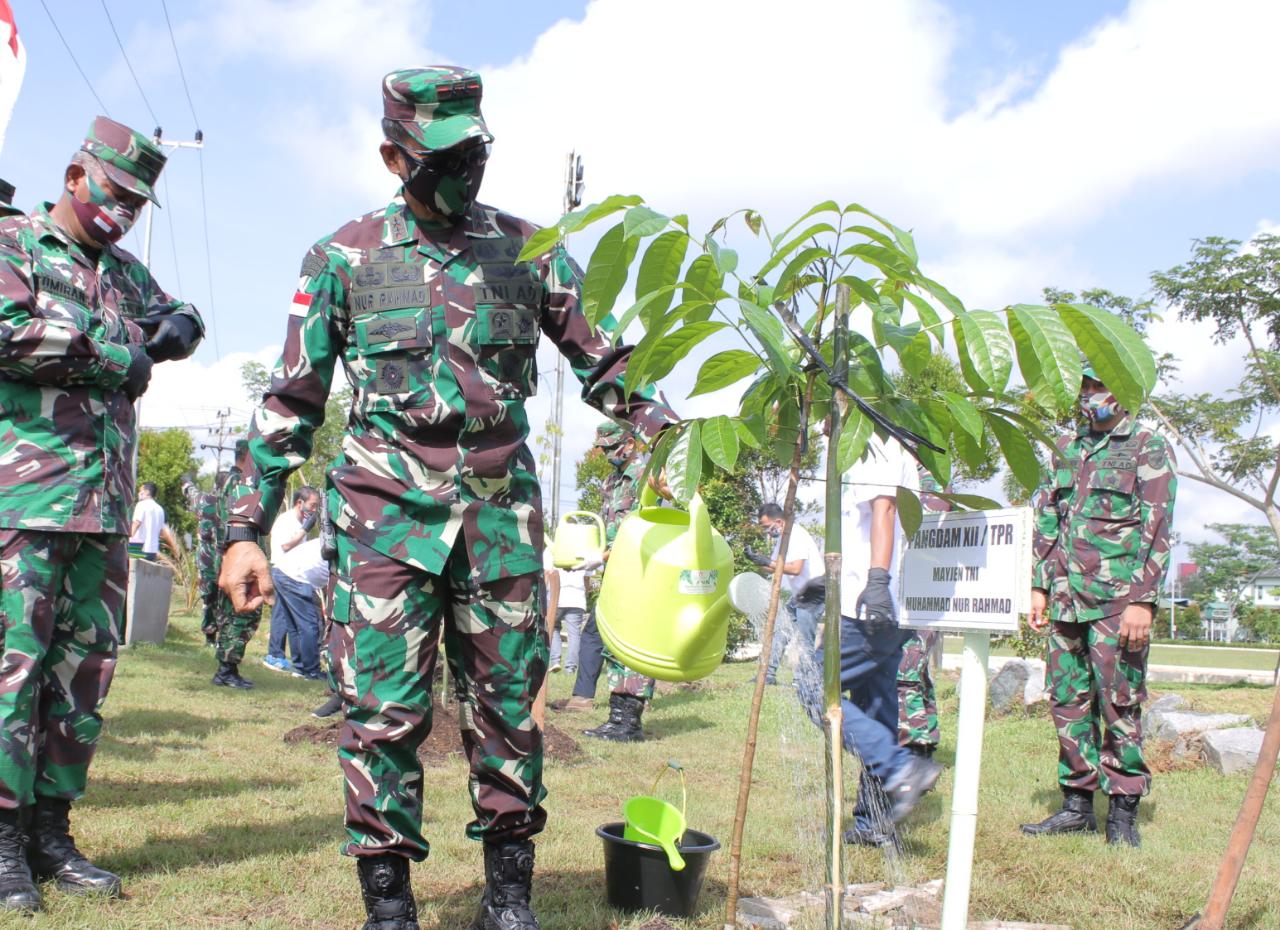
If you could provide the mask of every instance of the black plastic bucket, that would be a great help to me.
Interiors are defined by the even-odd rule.
[[[686,868],[678,872],[671,869],[665,852],[658,846],[623,839],[624,823],[616,822],[603,825],[596,830],[604,843],[605,873],[608,901],[611,906],[627,911],[652,910],[666,916],[687,918],[695,913],[707,866],[712,853],[720,848],[720,843],[710,835],[691,829],[685,831],[678,848],[686,863]]]

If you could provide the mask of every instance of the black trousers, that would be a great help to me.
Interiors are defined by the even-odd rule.
[[[577,674],[573,691],[574,696],[594,698],[596,693],[598,679],[603,666],[603,642],[598,631],[594,610],[590,610],[584,624],[580,641]]]

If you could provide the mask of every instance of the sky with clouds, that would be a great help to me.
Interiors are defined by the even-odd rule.
[[[1036,301],[1044,285],[1144,294],[1150,272],[1182,262],[1196,236],[1248,237],[1278,221],[1280,104],[1271,92],[1274,35],[1280,34],[1280,5],[1268,0],[1082,0],[1050,4],[1008,0],[646,0],[482,0],[464,5],[404,0],[173,0],[167,5],[195,111],[187,102],[160,0],[107,0],[127,61],[98,0],[50,0],[48,7],[87,80],[82,77],[40,2],[12,0],[28,59],[26,79],[0,154],[0,175],[16,184],[24,208],[57,194],[63,165],[97,111],[179,141],[203,130],[205,151],[178,150],[165,171],[151,260],[158,279],[204,310],[211,334],[192,360],[160,367],[144,403],[144,426],[205,427],[222,407],[248,418],[238,370],[246,360],[275,360],[300,260],[311,242],[392,197],[396,184],[378,159],[381,75],[392,68],[442,62],[466,64],[484,73],[486,117],[497,139],[481,199],[545,224],[558,216],[565,154],[575,148],[585,156],[588,201],[616,192],[640,193],[664,213],[689,212],[696,227],[744,205],[761,210],[778,229],[818,200],[859,201],[914,230],[926,270],[976,308]],[[1240,368],[1240,345],[1213,346],[1207,333],[1170,315],[1150,333],[1153,347],[1180,357],[1181,390],[1216,390],[1229,384]],[[1259,519],[1232,499],[1184,481],[1176,526],[1186,541],[1205,537],[1204,522]],[[681,413],[703,414],[722,400],[683,401],[698,363],[690,358],[662,385]],[[596,414],[571,407],[566,452],[571,463],[585,450]],[[529,410],[536,435],[549,410],[547,380]],[[583,234],[570,244],[585,265],[593,239]],[[213,277],[207,271],[203,223],[206,215]],[[140,229],[126,246],[142,252]],[[555,366],[544,346],[542,371]]]

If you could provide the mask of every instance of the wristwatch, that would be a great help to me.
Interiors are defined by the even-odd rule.
[[[260,534],[257,529],[249,525],[243,524],[233,524],[227,527],[223,549],[227,548],[233,543],[243,541],[258,542],[260,538]]]

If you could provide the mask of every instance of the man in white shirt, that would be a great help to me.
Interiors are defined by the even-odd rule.
[[[164,509],[155,498],[157,487],[153,482],[145,482],[139,488],[138,498],[133,511],[131,534],[128,545],[130,554],[154,562],[158,555],[161,537],[175,557],[179,551],[176,539],[167,525]]]
[[[586,571],[579,568],[571,569],[555,568],[560,583],[556,625],[566,633],[568,641],[563,653],[563,668],[568,673],[576,673],[587,604],[586,591]],[[553,637],[551,662],[553,672],[559,668],[561,655],[558,631]]]
[[[816,630],[817,616],[812,610],[799,610],[798,596],[810,579],[821,575],[824,569],[822,554],[811,535],[801,525],[793,523],[786,555],[783,561],[783,584],[789,595],[786,606],[788,616],[776,625],[766,680],[767,684],[776,684],[776,671],[794,634],[799,634],[804,649],[813,649]],[[785,512],[781,506],[771,502],[762,506],[758,513],[758,520],[773,544],[770,559],[756,559],[757,563],[771,574],[775,571],[780,552],[782,531],[785,525]]]
[[[280,513],[271,529],[271,573],[277,596],[271,611],[269,646],[263,664],[274,671],[293,672],[298,677],[317,679],[321,677],[318,655],[319,617],[314,604],[313,589],[306,581],[306,551],[302,547],[319,514],[320,495],[313,487],[303,487],[294,494],[291,507]],[[293,659],[292,664],[284,655],[286,640],[290,646]]]
[[[893,825],[903,819],[936,781],[941,770],[929,757],[917,757],[898,745],[897,673],[907,632],[897,627],[897,604],[900,594],[893,582],[905,540],[897,520],[896,495],[899,487],[915,492],[920,488],[915,464],[898,442],[873,437],[863,458],[842,479],[841,670],[844,746],[862,760],[863,772],[853,816],[854,826],[844,835],[847,843],[884,846],[897,843]],[[797,687],[812,716],[821,713],[821,682],[797,675]],[[817,670],[822,668],[822,649],[815,656]]]

